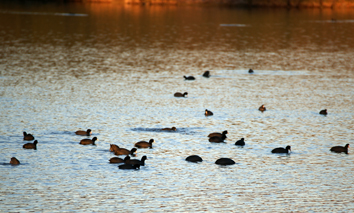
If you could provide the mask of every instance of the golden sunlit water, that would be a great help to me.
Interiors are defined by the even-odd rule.
[[[243,9],[223,7],[181,6],[150,6],[128,5],[121,2],[93,3],[56,3],[6,1],[0,3],[0,212],[273,212],[354,212],[353,186],[354,158],[350,147],[348,155],[329,152],[332,146],[354,145],[354,10]],[[137,170],[119,170],[116,164],[109,164],[109,159],[116,156],[109,150],[111,143],[131,150],[137,141],[155,139],[152,149],[139,149],[136,159],[147,155],[146,165]],[[89,137],[75,135],[75,131],[89,128],[98,139],[96,146],[79,144],[80,140]],[[23,150],[23,131],[33,134],[38,141],[37,150]],[[226,143],[209,143],[207,135],[212,132],[221,132],[228,129]],[[229,166],[216,166],[215,161],[222,157],[232,158],[237,164]],[[291,146],[292,154],[271,154],[272,148]],[[195,154],[201,156],[204,161],[197,164],[186,162],[185,157]],[[11,157],[16,157],[22,164],[15,166],[9,164]],[[189,92],[186,98],[173,97],[176,92]],[[234,145],[242,136],[246,144],[243,148]],[[174,126],[177,132],[166,132],[159,129]],[[194,81],[185,81],[183,75],[196,77]],[[268,108],[263,114],[257,109],[263,104]],[[211,78],[202,77],[205,70],[210,70]],[[205,117],[205,109],[211,110],[215,115]],[[328,116],[318,114],[321,109],[327,109]],[[247,73],[250,68],[254,70],[253,74]]]

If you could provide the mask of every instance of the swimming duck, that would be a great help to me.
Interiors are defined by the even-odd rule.
[[[118,168],[121,169],[132,169],[136,170],[140,169],[140,165],[138,164],[133,165],[131,164],[122,164],[124,165],[119,165]]]
[[[349,144],[347,144],[343,147],[344,146],[335,146],[330,149],[330,151],[338,153],[344,152],[344,153],[348,154]]]
[[[220,136],[222,137],[216,136],[214,136],[209,138],[209,142],[222,143],[224,143],[224,141],[226,138],[226,136],[224,135]]]
[[[91,129],[87,129],[86,131],[80,130],[76,131],[75,134],[77,135],[90,136],[91,134]]]
[[[320,111],[319,114],[323,115],[327,115],[328,113],[327,114],[327,109],[324,109]]]
[[[182,76],[186,79],[184,80],[195,80],[195,77],[193,76]]]
[[[124,159],[117,157],[113,157],[108,161],[112,164],[119,163],[124,163]]]
[[[114,144],[110,144],[110,151],[113,152],[114,152],[119,149],[119,146],[118,146]]]
[[[174,95],[174,97],[185,97],[189,94],[186,92],[183,93],[183,94],[179,92],[176,92]]]
[[[235,145],[242,146],[244,146],[245,145],[244,138],[239,139],[241,140],[236,141]]]
[[[128,155],[125,159],[125,164],[129,164],[136,165],[145,166],[145,160],[147,160],[147,156],[144,155],[141,159],[142,160],[134,159],[130,159],[130,158]]]
[[[228,134],[228,131],[226,130],[221,133],[217,132],[211,133],[207,136],[209,137],[213,137],[216,136],[221,137],[225,136],[225,139],[226,137],[227,139],[226,134]]]
[[[274,153],[285,153],[289,154],[289,151],[291,151],[291,146],[286,146],[286,148],[281,147],[273,149],[271,152]]]
[[[203,160],[200,156],[196,155],[190,155],[192,156],[188,156],[185,160],[191,162],[196,162],[194,163],[198,162],[202,162]]]
[[[154,141],[154,139],[150,139],[149,142],[143,141],[142,141],[135,143],[135,144],[134,146],[138,148],[152,148],[152,144]]]
[[[208,78],[210,77],[210,71],[205,71],[202,76]]]
[[[32,149],[36,150],[36,146],[38,142],[36,139],[33,143],[27,143],[23,145],[23,148],[28,149]]]
[[[266,111],[266,107],[263,105],[262,104],[259,108],[259,111],[263,112]]]
[[[24,136],[23,140],[27,140],[28,141],[34,140],[34,136],[32,134],[28,134],[25,132],[23,132],[23,136]]]
[[[137,150],[136,148],[132,148],[130,151],[127,149],[123,148],[119,148],[119,149],[114,151],[114,154],[117,155],[130,155],[134,156]]]
[[[205,116],[212,116],[213,114],[214,113],[206,109],[205,110]]]
[[[231,160],[233,159],[227,158],[222,158],[218,159],[215,163],[215,164],[222,165],[231,165],[235,164],[235,161]]]
[[[93,144],[91,145],[96,145],[95,142],[98,141],[97,137],[93,137],[92,139],[82,139],[80,142],[81,145],[88,145]]]
[[[166,128],[160,129],[163,131],[176,131],[177,130],[176,127],[171,127],[173,128]]]
[[[20,162],[17,158],[13,157],[12,157],[10,161],[11,166],[12,165],[16,165],[20,164]]]
[[[253,73],[255,72],[251,69],[249,69],[248,73]]]

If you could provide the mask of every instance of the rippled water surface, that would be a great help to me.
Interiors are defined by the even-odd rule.
[[[354,11],[259,9],[216,8],[185,6],[129,6],[119,2],[101,4],[17,3],[6,1],[0,4],[0,212],[56,212],[63,211],[92,212],[316,212],[337,212],[354,211],[353,187],[354,183],[353,155],[331,153],[329,149],[336,145],[354,144],[354,80]],[[137,159],[147,155],[146,165],[139,170],[119,170],[116,164],[109,164],[108,160],[115,155],[109,151],[110,143],[131,149],[137,141],[155,139],[152,149],[138,149]],[[87,137],[74,135],[75,130],[91,128],[98,139],[97,145],[81,146],[78,141]],[[23,150],[23,131],[33,134],[38,141],[37,150]],[[226,143],[210,143],[207,137],[208,133],[229,130]],[[291,145],[292,151],[290,155],[271,154],[271,149]],[[217,166],[214,161],[222,157],[232,158],[237,164],[230,166]],[[186,162],[185,158],[193,153],[201,156],[205,161],[197,164]],[[235,147],[234,142],[243,137],[247,144],[243,147]],[[188,97],[179,99],[172,95],[176,92],[188,92]],[[17,166],[10,166],[10,157],[16,157],[22,163]],[[162,132],[160,128],[176,126],[177,132]],[[195,75],[196,81],[185,81],[183,75]],[[204,116],[204,109],[210,109],[215,115],[208,117]],[[268,108],[263,114],[257,109],[262,103]],[[210,69],[211,77],[206,79],[201,74]],[[318,115],[321,109],[328,109],[328,116]],[[250,68],[255,69],[253,74],[247,73]]]

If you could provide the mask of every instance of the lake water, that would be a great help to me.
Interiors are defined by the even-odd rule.
[[[27,3],[4,1],[0,5],[0,212],[236,212],[354,212],[354,154],[335,154],[328,150],[333,146],[354,145],[354,10],[328,10],[242,9],[221,7],[173,6],[130,6],[119,2],[99,4]],[[109,159],[115,155],[109,151],[110,143],[131,149],[137,141],[155,139],[152,149],[138,149],[137,159],[147,155],[146,166],[138,170],[119,170],[116,164],[109,164]],[[99,140],[96,145],[81,146],[78,141],[87,137],[74,135],[75,130],[87,130],[88,127]],[[23,131],[33,134],[38,141],[37,150],[23,150]],[[210,143],[207,137],[208,133],[228,130],[226,143]],[[222,157],[232,158],[237,164],[229,166],[216,166],[215,161]],[[272,154],[271,149],[291,145],[291,155]],[[205,161],[197,164],[186,162],[185,158],[193,153],[201,156]],[[246,144],[243,148],[237,147],[233,143],[244,136]],[[174,98],[174,92],[188,92],[188,98]],[[22,163],[17,166],[9,165],[10,157],[15,157]],[[174,126],[177,132],[162,132],[158,129]],[[196,81],[185,81],[183,75],[195,75]],[[211,110],[215,115],[208,117],[204,116],[205,109]],[[211,78],[201,77],[205,70],[210,70]],[[263,114],[257,108],[264,103],[267,109]],[[321,109],[328,109],[328,116],[318,114]],[[253,74],[247,73],[250,68],[254,70]]]

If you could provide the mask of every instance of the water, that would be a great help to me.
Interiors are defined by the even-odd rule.
[[[354,46],[354,14],[349,10],[285,10],[194,7],[158,6],[145,7],[125,5],[121,3],[96,4],[20,3],[2,2],[0,14],[0,125],[0,212],[53,212],[66,211],[89,212],[197,212],[201,211],[216,212],[334,212],[353,211],[353,155],[330,153],[330,146],[353,144]],[[155,139],[152,149],[139,149],[137,159],[147,154],[146,166],[137,171],[119,170],[116,164],[109,164],[108,160],[114,156],[109,150],[109,145],[114,144],[131,149],[136,141]],[[91,128],[98,141],[96,146],[81,146],[78,141],[87,137],[74,135],[75,130]],[[22,131],[34,134],[38,142],[38,150],[23,150]],[[211,144],[206,136],[210,133],[228,130],[228,138],[224,144]],[[236,161],[236,166],[218,166],[213,163],[220,157],[229,157]],[[292,152],[289,156],[272,154],[271,149],[292,145]],[[199,154],[205,160],[199,164],[188,163],[183,159],[192,154]],[[233,144],[241,137],[245,137],[246,147],[240,148]],[[174,92],[188,92],[188,98],[174,98]],[[177,132],[160,132],[160,128],[176,126]],[[21,165],[13,166],[8,164],[12,156],[20,160]],[[195,75],[196,81],[184,81],[182,75]],[[209,79],[202,77],[204,70],[210,70],[212,75]],[[204,117],[204,109],[212,110],[214,116]],[[317,113],[326,107],[329,116],[322,116]],[[257,108],[264,103],[268,110],[262,113]],[[248,74],[248,68],[255,69],[255,74]]]

